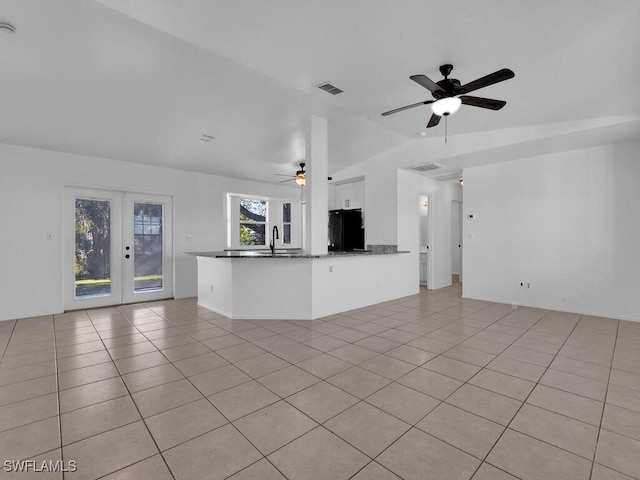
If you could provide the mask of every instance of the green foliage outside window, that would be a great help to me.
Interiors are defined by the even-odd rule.
[[[239,219],[240,219],[239,232],[239,243],[244,246],[259,245],[266,245],[266,239],[267,201],[247,198],[240,198]]]

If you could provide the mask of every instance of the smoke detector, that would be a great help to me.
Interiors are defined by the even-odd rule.
[[[16,30],[16,28],[12,25],[6,22],[0,22],[0,33],[11,34],[15,34]]]

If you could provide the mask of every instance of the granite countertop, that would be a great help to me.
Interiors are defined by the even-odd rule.
[[[275,255],[268,250],[226,250],[224,251],[192,252],[184,252],[185,254],[204,257],[217,258],[308,258],[324,258],[352,256],[386,255],[393,254],[409,253],[409,251],[377,251],[365,250],[330,252],[321,255],[319,254],[315,255],[305,254],[301,252],[281,251],[276,250]]]

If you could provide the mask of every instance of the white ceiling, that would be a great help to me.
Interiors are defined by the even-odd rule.
[[[453,2],[434,0],[234,0],[0,0],[0,21],[10,21],[17,29],[16,35],[0,35],[1,78],[0,83],[0,142],[272,182],[280,180],[275,173],[293,173],[304,156],[304,123],[311,113],[329,118],[330,174],[394,149],[408,152],[398,166],[417,163],[410,152],[420,146],[420,162],[435,160],[453,169],[552,150],[576,148],[594,142],[622,141],[639,137],[640,97],[635,91],[640,82],[640,31],[637,27],[640,7],[638,0],[493,0]],[[380,112],[431,98],[430,93],[407,78],[419,72],[439,81],[438,65],[454,63],[453,77],[465,83],[504,67],[513,69],[516,78],[478,91],[474,95],[507,100],[507,107],[497,112],[465,106],[448,121],[449,144],[443,146],[444,124],[424,132],[431,111],[425,106],[382,118]],[[334,97],[313,87],[328,80],[346,92]],[[195,143],[202,133],[217,138],[210,146]]]

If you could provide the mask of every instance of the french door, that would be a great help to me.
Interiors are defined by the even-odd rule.
[[[67,188],[65,192],[65,277],[64,286],[66,310],[89,308],[170,298],[173,297],[172,198],[167,196],[93,189]]]

